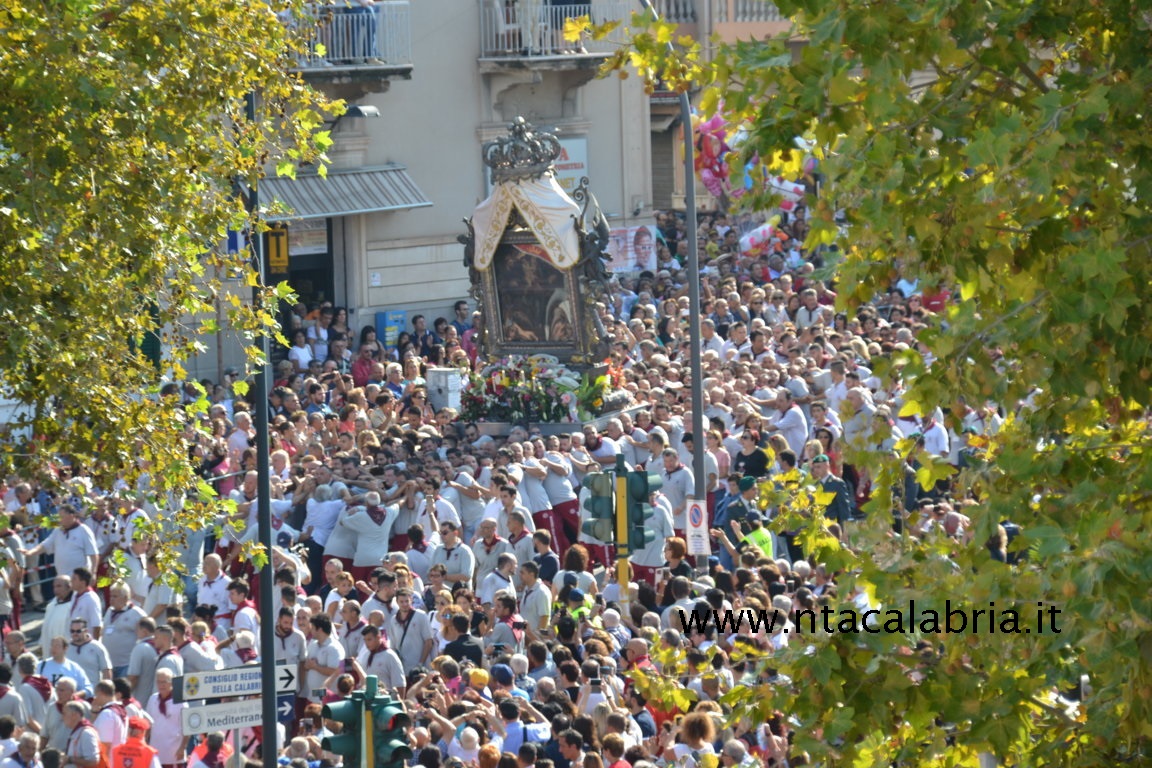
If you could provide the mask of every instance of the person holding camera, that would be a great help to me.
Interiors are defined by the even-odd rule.
[[[525,632],[527,624],[517,610],[517,601],[514,593],[502,592],[496,594],[493,605],[495,621],[485,640],[485,655],[492,656],[500,652],[515,653],[523,653]]]

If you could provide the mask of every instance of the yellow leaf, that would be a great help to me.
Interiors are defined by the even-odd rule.
[[[922,415],[924,412],[922,405],[918,402],[910,399],[905,401],[900,410],[898,415],[902,418],[917,415]]]
[[[589,16],[585,15],[584,16],[572,17],[565,20],[563,28],[563,37],[566,42],[576,42],[590,25]]]

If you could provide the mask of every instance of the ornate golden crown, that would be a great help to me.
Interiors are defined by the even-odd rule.
[[[551,171],[554,162],[561,152],[560,142],[552,134],[537,131],[522,117],[517,117],[509,126],[509,136],[487,142],[482,146],[483,162],[491,169],[492,183],[538,178]]]

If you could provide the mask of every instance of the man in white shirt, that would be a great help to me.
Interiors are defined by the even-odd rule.
[[[522,501],[533,515],[543,513],[551,510],[552,504],[544,483],[548,476],[548,472],[543,463],[534,457],[531,452],[533,448],[531,443],[514,443],[509,446],[515,461],[522,471],[522,480],[518,486]]]
[[[104,562],[120,544],[122,535],[122,526],[118,517],[109,511],[109,500],[98,500],[94,507],[92,512],[82,523],[92,531],[94,536],[100,561]]]
[[[633,551],[629,558],[632,566],[635,581],[646,581],[655,587],[657,569],[665,564],[664,551],[666,539],[675,536],[672,507],[668,498],[660,491],[652,494],[650,502],[653,508],[653,516],[649,523],[649,528],[654,534],[653,539],[642,549]]]
[[[710,318],[704,318],[701,322],[701,348],[702,352],[713,351],[722,356],[725,342],[716,332],[716,326],[715,321]]]
[[[242,411],[235,414],[235,428],[227,439],[229,450],[233,458],[239,458],[246,449],[250,447],[255,437],[251,416],[246,412]]]
[[[384,691],[395,690],[402,699],[405,694],[405,675],[400,659],[396,653],[389,648],[381,633],[380,629],[369,624],[362,630],[363,646],[355,660],[359,673],[363,677],[375,675]]]
[[[336,673],[345,657],[344,649],[332,636],[332,621],[326,614],[319,614],[309,619],[312,629],[313,639],[309,642],[305,660],[302,667],[305,673],[303,697],[314,703],[323,703],[327,680]]]
[[[127,673],[130,658],[137,641],[136,631],[140,620],[146,616],[142,609],[130,600],[130,592],[127,586],[120,582],[109,590],[109,600],[111,604],[104,616],[104,643],[111,661],[113,677],[124,677]]]
[[[0,716],[6,716],[12,718],[16,724],[23,726],[28,722],[28,715],[22,695],[12,686],[13,668],[6,664],[0,664],[0,704]],[[0,750],[4,746],[0,742]],[[6,746],[13,747],[14,743]]]
[[[809,432],[807,421],[802,411],[793,401],[793,395],[789,390],[782,388],[777,392],[775,406],[778,412],[774,421],[766,429],[771,432],[779,431],[786,441],[790,449],[799,457],[803,456],[803,450]]]
[[[523,587],[519,603],[519,611],[526,625],[526,631],[529,643],[547,637],[551,614],[551,591],[538,579],[539,567],[535,562],[529,560],[519,566],[519,577]]]
[[[190,637],[190,627],[188,622],[181,617],[175,617],[169,620],[169,625],[172,629],[174,646],[182,660],[184,673],[203,672],[219,669],[222,660],[214,651],[210,652],[204,648]]]
[[[40,634],[41,638],[48,639],[59,636],[69,636],[70,616],[73,596],[70,584],[70,578],[66,575],[59,575],[53,580],[52,587],[54,597],[45,606],[44,616]],[[41,648],[45,644],[42,639]]]
[[[144,612],[159,623],[166,620],[168,606],[180,606],[181,596],[174,589],[163,582],[158,561],[150,558],[146,565],[149,583],[145,596],[143,607]]]
[[[475,478],[477,466],[475,457],[464,456],[462,465],[456,469],[452,479],[445,483],[446,489],[453,490],[459,502],[457,508],[460,515],[464,538],[469,541],[475,535],[478,524],[483,517],[485,505],[481,486]]]
[[[17,689],[24,702],[27,715],[25,727],[41,733],[47,721],[48,707],[56,703],[53,684],[48,679],[37,674],[38,661],[34,655],[26,652],[18,656],[14,668],[21,681]]]
[[[337,633],[337,638],[344,649],[347,658],[356,658],[363,646],[363,639],[362,630],[368,625],[362,615],[359,601],[352,599],[345,599],[339,611],[342,622]]]
[[[146,617],[139,622],[137,633],[139,639],[130,659],[127,679],[134,689],[134,697],[139,701],[146,701],[152,696],[157,672],[165,669],[174,676],[183,673],[183,660],[172,645],[173,637],[172,630],[166,626],[157,628],[153,619]]]
[[[620,451],[615,441],[610,438],[601,436],[594,425],[586,424],[582,428],[583,433],[585,449],[591,459],[603,466],[614,466],[617,455]]]
[[[228,585],[230,581],[227,576],[222,573],[222,561],[219,555],[212,553],[203,558],[203,575],[197,583],[197,605],[210,605],[215,606],[218,616],[227,612],[231,611],[231,604],[228,598]]]
[[[84,726],[86,710],[83,703],[75,701],[69,701],[63,704],[61,714],[63,728],[68,734],[63,759],[64,768],[96,768],[100,760],[100,747],[99,736],[95,728],[90,725]]]
[[[229,605],[231,612],[231,628],[236,631],[246,630],[259,637],[260,618],[255,607],[249,599],[250,588],[247,582],[241,578],[229,583],[227,589]]]
[[[43,768],[39,756],[39,751],[42,739],[35,732],[27,730],[19,737],[16,752],[9,757],[0,762],[0,768]]]
[[[565,529],[566,523],[575,526],[578,519],[578,496],[572,484],[573,466],[568,456],[560,450],[560,440],[558,436],[552,435],[546,439],[546,453],[539,463],[548,471],[542,483],[551,505],[551,509],[533,516],[534,527],[547,529],[562,551],[566,550],[568,541]]]
[[[69,614],[71,621],[81,620],[86,624],[92,636],[98,640],[101,638],[103,629],[103,604],[98,594],[93,587],[94,577],[93,572],[85,568],[81,567],[73,570],[70,580],[73,596]]]
[[[518,563],[525,563],[533,560],[535,553],[531,532],[526,528],[526,519],[522,512],[518,510],[509,511],[506,519],[509,532],[508,543]],[[517,590],[522,587],[518,568],[513,575],[513,580]]]
[[[673,448],[665,448],[662,453],[663,465],[663,482],[662,491],[669,501],[673,511],[673,523],[678,535],[682,535],[686,528],[686,503],[688,498],[693,496],[695,490],[692,472],[680,462],[678,452]]]
[[[504,555],[511,552],[512,548],[508,541],[497,534],[497,524],[495,520],[485,519],[480,524],[478,529],[477,540],[473,543],[472,548],[476,563],[474,577],[477,586],[483,584],[489,575],[496,570],[499,559]]]
[[[458,582],[471,585],[475,571],[476,563],[475,556],[469,547],[460,540],[460,526],[452,521],[443,521],[440,526],[441,545],[432,554],[432,564],[443,564],[447,569],[445,581],[451,584]]]
[[[533,518],[525,504],[514,479],[506,471],[501,470],[493,474],[495,497],[485,510],[485,520],[495,520],[497,535],[507,538],[511,533],[507,525],[507,515],[514,511],[519,511],[525,520],[528,527],[534,531]]]
[[[158,752],[157,757],[163,766],[184,766],[186,759],[187,736],[183,734],[182,723],[182,711],[188,706],[186,702],[177,703],[173,699],[173,673],[165,669],[159,669],[155,674],[155,684],[156,692],[147,700],[146,711],[153,723],[149,743]]]
[[[30,558],[45,552],[55,554],[55,567],[58,574],[69,575],[77,568],[86,568],[94,574],[98,564],[98,552],[95,537],[88,527],[82,525],[77,511],[69,505],[65,504],[59,507],[60,525],[41,543],[28,549],[20,550],[23,555]]]
[[[110,657],[106,648],[90,634],[87,622],[83,619],[73,619],[71,623],[70,635],[71,641],[67,649],[67,657],[81,666],[88,677],[94,684],[99,680],[112,680],[112,667]]]
[[[389,638],[389,644],[397,653],[405,669],[427,664],[432,657],[435,641],[427,613],[417,609],[412,604],[413,595],[410,589],[398,589],[396,595],[397,608],[386,630]]]
[[[94,693],[92,701],[92,714],[90,718],[97,731],[102,747],[107,751],[123,743],[127,737],[127,715],[123,707],[116,699],[115,687],[111,680],[100,680],[94,687]]]
[[[515,556],[508,551],[499,555],[494,569],[484,577],[477,590],[477,597],[482,605],[492,605],[496,594],[503,591],[515,594],[515,587],[513,583],[513,575],[517,569],[517,561]]]

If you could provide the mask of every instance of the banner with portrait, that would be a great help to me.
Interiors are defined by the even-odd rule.
[[[657,265],[657,256],[656,247],[659,235],[654,224],[610,230],[610,239],[607,251],[611,258],[607,265],[608,270],[615,273],[638,273],[646,270],[655,272]]]

